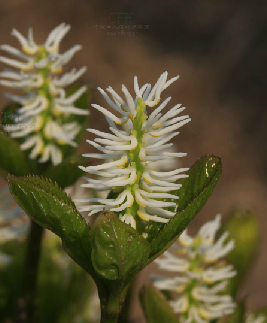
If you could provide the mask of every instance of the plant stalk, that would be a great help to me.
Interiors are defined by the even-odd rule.
[[[19,322],[32,323],[36,322],[36,297],[38,272],[40,260],[41,253],[42,239],[44,231],[44,228],[38,225],[38,224],[31,220],[30,229],[27,241],[26,259],[24,272],[23,289],[22,299],[19,303],[20,311],[20,318]]]
[[[109,295],[108,299],[101,300],[101,323],[117,323],[125,299],[128,291],[129,285],[122,290],[119,288],[112,290],[111,291]]]

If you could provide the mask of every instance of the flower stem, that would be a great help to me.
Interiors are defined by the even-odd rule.
[[[25,322],[30,323],[36,322],[36,291],[38,272],[39,265],[41,253],[41,248],[42,240],[44,229],[33,221],[31,220],[30,232],[28,236],[27,247],[26,259],[24,276],[23,285],[23,301],[21,305],[24,307],[24,312]]]
[[[109,295],[108,299],[101,300],[101,323],[117,323],[118,321],[119,315],[122,309],[123,304],[128,291],[128,286],[126,286],[122,291],[119,287],[113,290],[112,289]]]

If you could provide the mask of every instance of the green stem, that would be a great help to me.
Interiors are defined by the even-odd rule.
[[[130,284],[130,286],[124,302],[123,305],[121,312],[119,316],[118,323],[125,323],[130,322],[130,314],[133,297],[134,288],[136,280],[136,278],[134,278],[134,279]]]
[[[28,236],[27,247],[26,259],[24,276],[23,287],[23,301],[21,304],[24,308],[24,312],[25,322],[30,323],[36,322],[36,292],[38,272],[39,265],[41,253],[41,248],[42,240],[44,229],[40,226],[31,220],[30,232]]]
[[[101,323],[117,323],[118,321],[119,315],[122,309],[123,304],[127,294],[129,285],[122,290],[118,287],[110,292],[108,299],[102,299],[101,302]]]

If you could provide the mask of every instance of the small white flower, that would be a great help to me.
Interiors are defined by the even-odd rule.
[[[18,116],[15,121],[17,124],[26,123],[30,126],[21,128],[13,125],[6,126],[5,129],[13,138],[25,138],[24,144],[20,145],[23,150],[31,150],[29,157],[35,159],[39,157],[39,161],[43,163],[51,160],[54,166],[62,162],[62,145],[78,146],[75,141],[77,134],[80,130],[80,126],[75,122],[69,122],[65,120],[70,114],[79,115],[87,115],[89,111],[75,107],[75,101],[88,89],[84,86],[67,98],[65,88],[74,82],[85,73],[87,67],[83,67],[79,70],[74,69],[59,78],[54,75],[61,72],[64,65],[68,63],[77,51],[83,48],[78,44],[61,55],[59,52],[59,44],[71,27],[63,23],[51,31],[44,45],[38,45],[34,42],[32,29],[29,29],[28,38],[26,38],[16,30],[12,30],[12,35],[16,37],[22,46],[22,51],[8,45],[2,45],[0,48],[8,54],[16,58],[13,59],[0,56],[0,61],[20,70],[21,71],[6,70],[0,73],[0,84],[4,86],[25,91],[27,92],[26,96],[19,96],[10,94],[6,94],[7,97],[21,105]]]
[[[267,319],[266,321],[266,316],[263,314],[257,314],[259,315],[251,313],[248,315],[247,315],[245,323],[266,323]]]
[[[9,195],[8,187],[3,187],[5,188],[0,189],[0,244],[1,244],[14,239],[17,239],[25,235],[28,229],[28,223],[27,218],[24,213],[20,208],[16,206],[12,206],[13,200],[10,194]],[[11,262],[11,257],[0,251],[0,266],[7,265]]]
[[[206,323],[210,321],[232,313],[235,307],[235,304],[230,296],[225,294],[228,280],[236,275],[233,265],[227,265],[223,262],[223,258],[234,248],[234,241],[225,242],[228,233],[224,234],[215,242],[215,236],[220,226],[221,220],[221,216],[217,215],[216,219],[203,225],[199,231],[195,238],[190,237],[185,230],[178,239],[179,245],[175,245],[173,253],[166,251],[162,258],[155,260],[160,269],[175,273],[180,275],[173,278],[153,277],[153,283],[158,289],[170,291],[179,294],[178,299],[170,301],[170,303],[176,313],[180,314],[180,322],[187,323],[195,322],[200,323]],[[173,254],[181,255],[177,257]]]
[[[182,186],[176,181],[187,176],[183,172],[189,169],[182,168],[171,171],[156,171],[154,162],[161,160],[163,164],[169,159],[186,156],[184,153],[169,152],[169,148],[174,144],[168,142],[180,132],[175,131],[191,120],[188,116],[177,117],[177,115],[185,109],[177,105],[164,114],[162,112],[171,98],[166,99],[149,115],[145,106],[153,107],[159,103],[162,91],[179,77],[167,81],[168,72],[164,72],[151,90],[151,84],[146,84],[140,89],[136,77],[134,78],[135,100],[130,94],[126,87],[122,84],[122,91],[124,95],[124,99],[120,96],[109,86],[105,91],[99,87],[99,90],[114,113],[96,104],[91,104],[94,108],[103,113],[109,125],[110,134],[89,128],[88,131],[98,136],[94,141],[86,141],[101,153],[86,154],[83,156],[106,161],[96,166],[79,167],[98,178],[85,178],[88,183],[82,186],[92,188],[97,191],[104,191],[116,189],[118,196],[113,199],[101,199],[97,198],[78,200],[85,203],[96,202],[97,204],[87,205],[79,210],[88,211],[90,216],[103,210],[109,210],[118,213],[121,220],[135,228],[137,220],[152,221],[166,223],[176,214],[165,208],[176,206],[175,202],[162,201],[165,199],[178,199],[177,196],[168,192],[175,191]],[[127,124],[119,129],[116,124],[121,125]]]

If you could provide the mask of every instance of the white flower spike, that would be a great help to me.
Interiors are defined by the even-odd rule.
[[[134,80],[134,87],[136,98],[134,99],[124,85],[122,85],[123,99],[109,86],[106,91],[100,88],[99,90],[114,113],[96,104],[91,105],[96,109],[104,114],[109,125],[110,133],[103,132],[89,128],[88,131],[100,137],[88,142],[89,144],[98,149],[101,153],[87,154],[83,156],[107,161],[96,166],[81,167],[85,172],[101,177],[93,178],[85,178],[88,183],[83,185],[98,191],[114,190],[119,193],[115,199],[105,199],[95,198],[77,201],[81,203],[98,203],[82,207],[80,211],[88,211],[90,215],[106,210],[117,212],[121,220],[135,228],[137,220],[152,221],[167,223],[176,213],[165,209],[176,206],[175,202],[164,201],[167,199],[179,199],[169,192],[175,191],[181,187],[176,181],[188,176],[182,173],[189,169],[183,168],[165,172],[155,170],[155,161],[161,160],[163,164],[169,159],[186,156],[186,154],[170,152],[169,148],[174,144],[168,142],[174,137],[179,134],[178,129],[191,120],[188,116],[176,117],[184,109],[177,105],[163,115],[162,111],[171,98],[166,99],[149,115],[145,106],[154,107],[160,102],[162,92],[173,82],[179,78],[177,77],[167,81],[168,72],[164,72],[151,90],[151,84],[145,84],[140,90],[136,76]],[[116,125],[127,124],[128,124],[120,129]]]
[[[9,192],[8,187],[3,187],[5,188],[0,189],[0,244],[4,243],[11,240],[20,238],[26,234],[28,229],[28,223],[27,218],[25,214],[22,209],[16,206],[12,206],[13,200]],[[0,267],[3,266],[8,265],[12,259],[7,254],[0,252]]]
[[[75,45],[74,47],[62,54],[59,53],[59,44],[71,27],[63,22],[50,33],[44,45],[38,45],[34,42],[32,29],[29,29],[28,38],[25,38],[21,33],[16,30],[12,30],[12,35],[16,37],[22,46],[22,51],[8,45],[4,45],[0,46],[1,49],[11,56],[15,57],[14,59],[0,56],[0,61],[13,67],[21,71],[6,70],[0,73],[0,84],[4,86],[25,91],[27,94],[21,97],[16,95],[6,94],[7,97],[17,103],[21,106],[15,119],[15,124],[6,125],[5,130],[9,133],[11,137],[25,139],[20,148],[30,151],[30,158],[34,159],[39,158],[39,162],[44,163],[50,161],[55,165],[61,163],[63,157],[62,152],[63,145],[77,146],[75,139],[80,130],[80,125],[75,121],[68,121],[69,115],[87,115],[89,111],[75,107],[75,101],[88,89],[84,86],[67,98],[65,88],[74,82],[85,73],[87,67],[83,67],[79,70],[74,69],[60,77],[54,76],[62,71],[63,66],[69,62],[75,53],[81,49],[81,45]]]
[[[180,275],[173,278],[153,277],[153,285],[159,289],[179,294],[179,297],[175,300],[170,301],[170,305],[173,307],[174,311],[180,315],[180,321],[183,323],[207,323],[212,320],[217,319],[225,315],[231,314],[234,310],[235,304],[231,296],[225,294],[225,290],[229,279],[235,276],[236,272],[232,265],[226,265],[222,259],[234,248],[234,241],[224,242],[228,234],[224,234],[215,242],[215,236],[221,224],[221,216],[217,215],[215,219],[203,225],[199,231],[195,238],[190,237],[185,230],[178,239],[179,244],[175,245],[173,253],[166,251],[161,258],[155,260],[161,269]],[[173,254],[181,255],[177,257]]]

